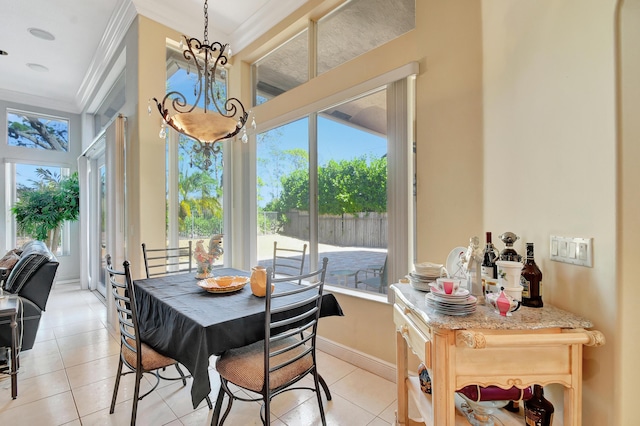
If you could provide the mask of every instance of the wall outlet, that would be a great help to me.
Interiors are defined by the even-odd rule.
[[[555,236],[551,235],[550,238],[550,260],[555,261],[589,267],[593,267],[593,238],[579,238]]]

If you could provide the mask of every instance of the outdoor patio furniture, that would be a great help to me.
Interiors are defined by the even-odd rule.
[[[380,269],[374,272],[374,276],[369,278],[367,277],[368,273],[373,271],[370,267],[358,271],[355,276],[356,284],[356,288],[358,284],[365,284],[366,288],[371,287],[376,288],[381,293],[385,293],[388,285],[387,270],[387,257],[386,256],[383,266],[379,268]],[[359,279],[358,275],[363,276],[360,274],[364,274],[365,278],[363,279]]]

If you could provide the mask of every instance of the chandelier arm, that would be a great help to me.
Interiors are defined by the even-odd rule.
[[[186,42],[187,48],[184,50],[183,55],[185,59],[194,65],[197,71],[198,75],[197,81],[195,85],[196,90],[194,94],[196,97],[192,107],[189,112],[194,110],[202,98],[203,90],[203,86],[202,82],[203,78],[203,66],[198,59],[198,55],[194,51],[199,51],[208,47],[202,44],[197,38],[188,38],[187,36],[183,36]],[[207,111],[207,103],[205,98],[204,110]],[[205,64],[204,72],[206,73],[206,66]],[[206,90],[205,86],[204,90]],[[206,87],[206,80],[205,85]]]
[[[216,74],[219,65],[224,66],[228,60],[224,53],[224,51],[228,45],[218,42],[214,42],[209,46],[208,46],[213,63],[209,68],[208,72],[210,77],[210,84],[208,84],[206,88],[208,96],[216,110],[222,115],[227,115],[222,112],[218,104],[218,99],[215,92],[216,90]],[[214,56],[216,60],[213,60]]]

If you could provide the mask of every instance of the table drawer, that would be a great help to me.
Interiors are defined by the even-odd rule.
[[[431,335],[429,327],[420,321],[412,319],[412,313],[411,309],[396,304],[394,307],[394,322],[396,325],[396,330],[402,334],[408,345],[417,356],[423,361],[427,368],[431,369]]]

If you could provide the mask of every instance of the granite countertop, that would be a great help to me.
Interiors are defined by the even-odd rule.
[[[399,297],[421,317],[428,327],[453,330],[466,329],[505,330],[532,330],[550,328],[565,328],[569,329],[584,328],[590,328],[594,325],[589,320],[546,304],[543,308],[535,308],[521,307],[510,316],[506,317],[501,316],[490,306],[478,305],[475,313],[463,316],[454,316],[436,313],[427,306],[425,298],[426,292],[416,290],[409,284],[399,283],[391,286],[395,293],[395,297]]]

